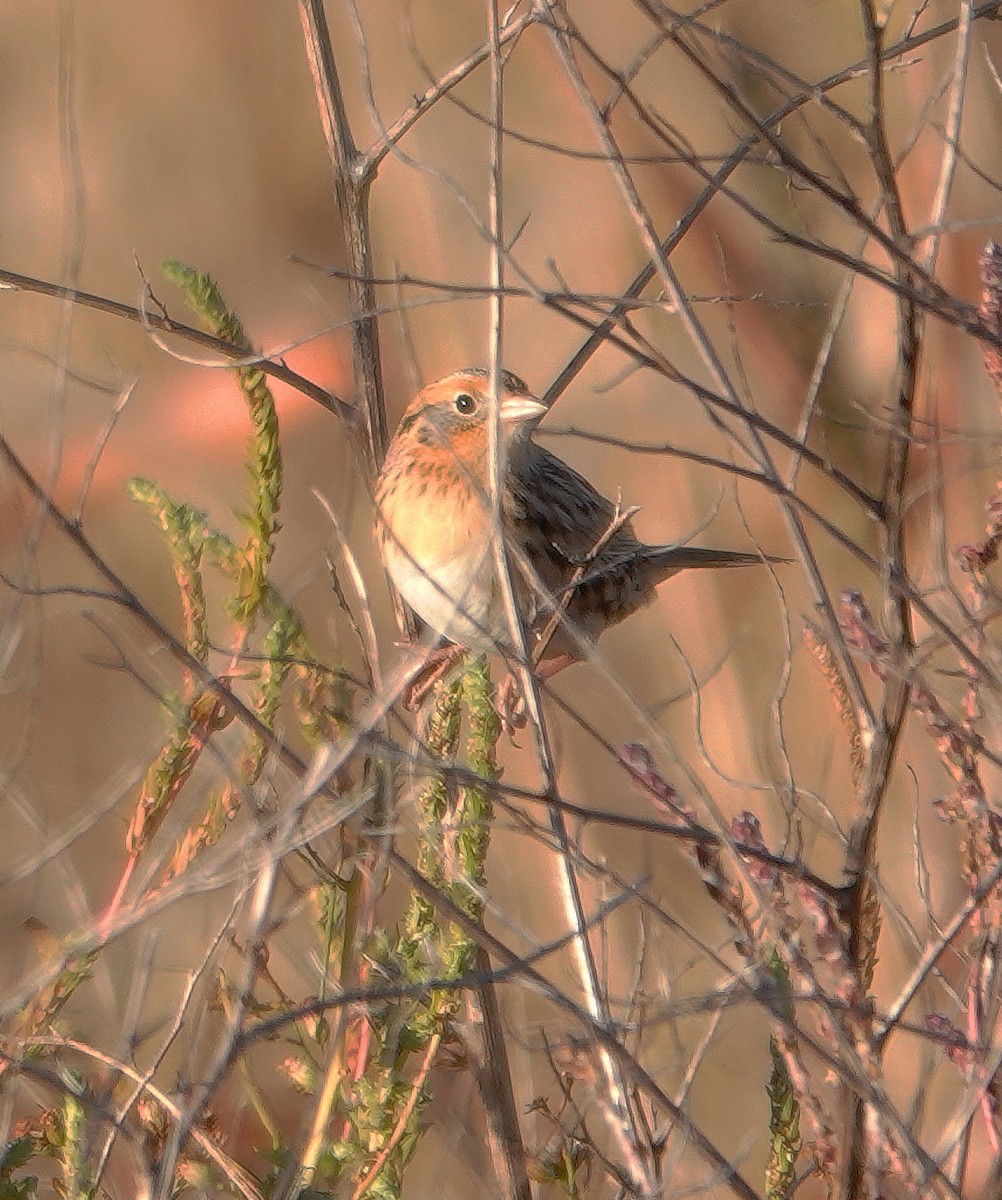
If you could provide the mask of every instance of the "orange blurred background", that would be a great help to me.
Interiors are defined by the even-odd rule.
[[[345,263],[330,169],[295,4],[220,0],[137,6],[124,0],[0,2],[0,157],[0,267],[138,305],[145,275],[174,318],[190,319],[158,265],[173,257],[211,274],[257,346],[351,402],[354,397],[345,285],[298,260],[339,268]],[[648,742],[680,790],[687,777],[665,754],[673,746],[724,818],[749,807],[778,850],[795,793],[812,867],[830,875],[842,860],[835,826],[853,815],[845,741],[821,678],[801,646],[801,617],[814,603],[796,568],[671,581],[655,605],[608,634],[599,649],[617,683],[593,665],[576,666],[553,687],[613,744]],[[1,431],[68,511],[87,485],[82,527],[101,554],[168,626],[181,629],[176,586],[161,535],[124,490],[128,478],[148,475],[232,534],[245,499],[246,408],[229,373],[199,348],[51,298],[0,290]],[[166,721],[156,694],[177,686],[177,666],[122,612],[95,599],[19,597],[4,592],[0,761],[4,774],[6,849],[0,856],[0,983],[13,988],[36,957],[22,921],[35,916],[60,936],[90,923],[108,901],[124,860],[123,836],[139,781],[162,741]],[[713,427],[696,398],[604,347],[548,416],[539,438],[611,495],[642,506],[636,528],[647,541],[683,540],[787,555],[791,545],[780,505],[763,489],[722,472],[558,434],[567,428],[748,461]],[[506,72],[504,210],[514,260],[537,287],[619,296],[646,260],[639,232],[545,30],[532,27],[514,47]],[[755,409],[793,435],[843,272],[779,240],[725,197],[716,197],[671,259],[719,355]],[[370,195],[375,271],[473,285],[487,283],[486,213],[490,140],[485,67],[422,118],[383,165]],[[323,553],[338,544],[312,488],[329,497],[360,561],[387,665],[399,658],[389,601],[372,542],[368,488],[335,416],[277,384],[286,478],[273,582],[302,609],[314,643],[330,661],[358,667],[358,654],[330,593]],[[979,537],[997,472],[998,412],[976,343],[930,320],[920,390],[922,430],[943,427],[941,489],[931,452],[915,447],[911,570],[923,587],[935,583],[937,519],[947,548]],[[389,125],[429,79],[464,57],[485,39],[484,4],[363,0],[361,42],[345,5],[327,6],[355,139],[364,148],[379,135],[363,86],[366,61],[380,118]],[[812,444],[866,486],[878,491],[896,350],[893,300],[859,280],[834,345]],[[140,959],[152,981],[140,1027],[157,1028],[232,897],[226,890],[182,904],[115,944],[69,1015],[91,1038],[122,1023]],[[999,229],[999,94],[979,49],[1002,51],[1002,31],[978,23],[962,131],[964,155],[954,186],[936,272],[943,286],[969,304],[978,300],[977,252]],[[391,428],[418,383],[488,359],[488,303],[412,287],[382,288],[380,333]],[[881,866],[902,913],[922,921],[928,904],[916,891],[916,843],[948,880],[936,904],[957,902],[956,842],[924,803],[944,785],[935,752],[918,726],[909,729],[882,834]],[[716,8],[706,20],[812,81],[859,60],[863,45],[852,5],[739,1]],[[764,1123],[747,1144],[747,1075],[769,1070],[757,1016],[725,1020],[691,1101],[697,1117],[753,1177],[764,1156]],[[714,168],[746,132],[710,85],[665,43],[636,71],[633,92]],[[642,879],[678,919],[720,947],[728,938],[690,863],[674,846],[594,826],[583,835],[588,850],[627,880]],[[490,888],[498,924],[542,941],[563,931],[547,852],[501,824],[495,836]],[[38,514],[9,472],[0,475],[3,572],[32,586],[97,583],[76,551]],[[763,148],[729,182],[780,225],[857,254],[859,235],[850,218],[789,180]],[[662,237],[688,207],[701,185],[621,100],[610,123],[624,153],[655,160],[633,165],[634,180]],[[506,304],[505,363],[541,394],[583,341],[580,328],[531,299]],[[564,795],[580,804],[650,815],[613,760],[554,706],[552,725]],[[863,146],[815,105],[783,124],[782,135],[835,183],[835,163],[869,210],[877,195]],[[886,77],[890,140],[899,152],[952,62],[954,38],[942,38]],[[572,16],[616,70],[626,70],[653,36],[650,22],[631,4],[576,0]],[[943,142],[933,122],[920,133],[899,174],[907,221],[921,231],[935,191]],[[691,948],[659,927],[644,952],[661,965],[644,985],[699,992],[709,979]],[[632,319],[682,370],[708,386],[708,375],[674,314],[653,304]],[[548,1086],[533,996],[507,997],[523,1042],[517,1068],[526,1098]],[[614,919],[604,961],[615,994],[629,991],[644,942],[635,910]],[[874,530],[840,492],[804,468],[799,493],[872,551]],[[809,525],[829,588],[877,586],[851,556]],[[762,78],[720,50],[717,67],[764,116],[779,100]],[[887,932],[879,983],[891,995],[912,955],[902,921]],[[305,947],[293,938],[274,969],[294,995],[308,977]],[[533,784],[537,776],[528,738],[502,752],[507,781]],[[655,1035],[665,1081],[676,1081],[687,1059],[670,1031]],[[470,1195],[471,1176],[424,1163],[446,1195]],[[904,1097],[920,1068],[914,1055],[888,1064]],[[855,81],[832,94],[862,114],[865,89]],[[613,89],[592,65],[584,73],[600,104]],[[956,14],[945,2],[925,10],[921,28]],[[128,396],[93,471],[94,455],[117,405]],[[905,13],[891,21],[889,43],[905,31]],[[227,646],[219,608],[213,639]]]

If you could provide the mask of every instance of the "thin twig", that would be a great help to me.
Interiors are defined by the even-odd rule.
[[[357,415],[353,406],[287,367],[284,363],[261,356],[248,356],[246,347],[237,346],[173,319],[166,315],[147,311],[108,298],[0,268],[0,287],[39,294],[81,305],[137,324],[181,337],[185,340],[212,350],[241,365],[255,364],[270,377],[287,384],[334,413],[352,430],[357,426]]]
[[[71,1050],[96,1061],[106,1068],[128,1079],[136,1085],[141,1094],[148,1094],[174,1121],[181,1121],[184,1111],[170,1096],[145,1075],[125,1062],[119,1061],[89,1045],[78,1040],[50,1035],[31,1039],[31,1045]],[[201,1150],[219,1169],[225,1178],[245,1200],[263,1200],[263,1195],[250,1175],[240,1165],[219,1149],[213,1138],[201,1130],[194,1127],[191,1131],[191,1136]]]

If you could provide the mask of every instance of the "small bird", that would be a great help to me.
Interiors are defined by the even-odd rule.
[[[499,447],[503,464],[500,524],[508,546],[512,584],[527,632],[548,640],[537,648],[540,675],[549,675],[581,657],[580,640],[566,633],[565,621],[589,641],[652,601],[658,584],[686,568],[761,565],[765,555],[673,545],[646,545],[637,538],[630,523],[631,511],[623,513],[570,466],[532,440],[533,430],[548,410],[516,375],[502,370],[499,379]],[[468,367],[426,386],[404,412],[375,486],[377,537],[384,564],[400,594],[429,627],[460,648],[511,652],[512,643],[493,542],[489,454],[491,409],[489,371]]]

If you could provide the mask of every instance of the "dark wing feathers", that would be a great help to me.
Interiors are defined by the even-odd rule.
[[[518,531],[521,540],[535,540],[549,547],[549,552],[564,565],[580,565],[608,532],[615,516],[614,506],[581,475],[563,461],[539,446],[530,444],[528,453],[510,470],[507,518]],[[617,561],[625,554],[632,557],[643,547],[627,521],[616,533],[600,553],[595,565],[599,567],[608,553],[611,561]]]
[[[538,613],[561,599],[577,570],[584,568],[568,607],[568,615],[585,627],[613,624],[653,599],[656,585],[685,569],[742,566],[785,561],[760,554],[675,545],[650,546],[639,541],[628,520],[608,540],[594,558],[590,557],[613,523],[617,510],[582,476],[557,457],[533,443],[527,443],[525,456],[511,466],[505,516],[518,543],[522,546],[552,598],[551,605],[536,600]],[[604,615],[597,622],[596,609]]]

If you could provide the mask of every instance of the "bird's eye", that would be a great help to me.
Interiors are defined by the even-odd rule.
[[[477,409],[477,402],[475,398],[468,393],[460,393],[456,395],[454,402],[456,410],[461,414],[466,415],[472,414]]]

